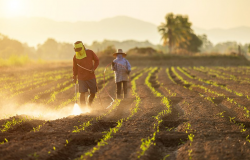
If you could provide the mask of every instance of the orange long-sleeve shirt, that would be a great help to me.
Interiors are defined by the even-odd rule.
[[[95,74],[82,68],[77,65],[78,64],[83,67],[90,70],[93,69],[95,70],[98,66],[99,64],[99,60],[95,53],[91,50],[86,50],[86,55],[88,56],[82,59],[76,59],[76,56],[73,57],[73,75],[74,77],[78,75],[78,80],[89,80],[95,78]],[[94,65],[93,63],[94,60]]]

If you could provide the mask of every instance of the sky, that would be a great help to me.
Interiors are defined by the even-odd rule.
[[[226,29],[241,26],[250,26],[250,22],[249,18],[250,12],[250,0],[0,0],[0,18],[23,17],[43,17],[59,21],[68,21],[72,22],[81,21],[99,21],[103,19],[122,15],[131,17],[152,23],[158,25],[164,22],[164,18],[166,14],[171,12],[177,14],[188,15],[190,20],[194,26],[206,29],[219,28]]]

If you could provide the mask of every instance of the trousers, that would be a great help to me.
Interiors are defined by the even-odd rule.
[[[123,87],[124,96],[125,95],[127,94],[127,81],[120,81],[122,82],[117,82],[116,85],[116,91],[117,95],[121,95],[121,91]]]

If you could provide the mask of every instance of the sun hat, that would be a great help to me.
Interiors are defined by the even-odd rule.
[[[124,58],[126,56],[126,52],[125,54],[122,49],[118,49],[116,53],[113,54],[114,58],[115,56],[116,58],[117,54],[122,54]]]

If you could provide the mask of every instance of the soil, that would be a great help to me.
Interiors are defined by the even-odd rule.
[[[135,81],[137,93],[141,100],[136,113],[127,119],[131,114],[132,109],[136,107],[136,98],[132,91],[132,84],[129,85],[128,98],[122,99],[119,104],[115,102],[109,107],[112,101],[111,97],[116,98],[114,77],[106,78],[106,84],[103,88],[102,75],[98,82],[99,90],[89,112],[74,116],[70,114],[75,103],[74,96],[75,90],[74,85],[65,91],[60,92],[63,88],[73,83],[67,82],[71,77],[71,66],[65,62],[59,65],[54,64],[35,67],[27,67],[23,69],[2,69],[0,80],[3,86],[11,86],[7,88],[0,88],[0,94],[7,99],[0,99],[0,131],[0,159],[7,160],[21,160],[38,159],[59,160],[80,159],[125,159],[141,159],[145,160],[158,159],[175,159],[179,160],[198,159],[250,159],[250,142],[249,138],[250,130],[250,121],[246,114],[246,110],[250,109],[248,95],[249,83],[242,83],[232,80],[227,80],[187,67],[182,72],[175,67],[159,66],[152,74],[149,81],[154,89],[169,100],[171,113],[166,114],[160,118],[161,122],[157,131],[158,120],[154,117],[167,108],[161,101],[163,97],[156,97],[145,83],[146,78],[152,69],[145,70],[146,67],[138,66],[131,71],[130,82],[139,76]],[[209,67],[205,69],[211,69],[237,76],[248,77],[248,67],[227,67],[221,68]],[[199,78],[209,80],[225,86],[236,92],[242,92],[246,96],[240,96],[221,87],[217,87],[200,81]],[[117,132],[111,134],[111,138],[107,140],[105,144],[99,147],[98,145],[109,131],[116,128],[123,119],[122,125]],[[51,70],[56,72],[51,75],[45,75],[43,85],[36,86],[35,74],[43,75]],[[149,147],[142,156],[142,142],[153,137]],[[50,76],[62,75],[58,70],[65,71],[67,75],[58,80],[49,79]],[[20,79],[24,82],[33,79],[32,83],[26,83],[26,87],[18,90]],[[48,102],[53,92],[59,92],[53,102]],[[34,116],[34,111],[40,111],[46,115],[40,117]],[[98,148],[91,156],[85,154]],[[232,98],[237,104],[229,102],[227,98]],[[37,94],[39,98],[33,100]],[[216,93],[225,95],[221,97]],[[46,117],[49,113],[53,115]]]

